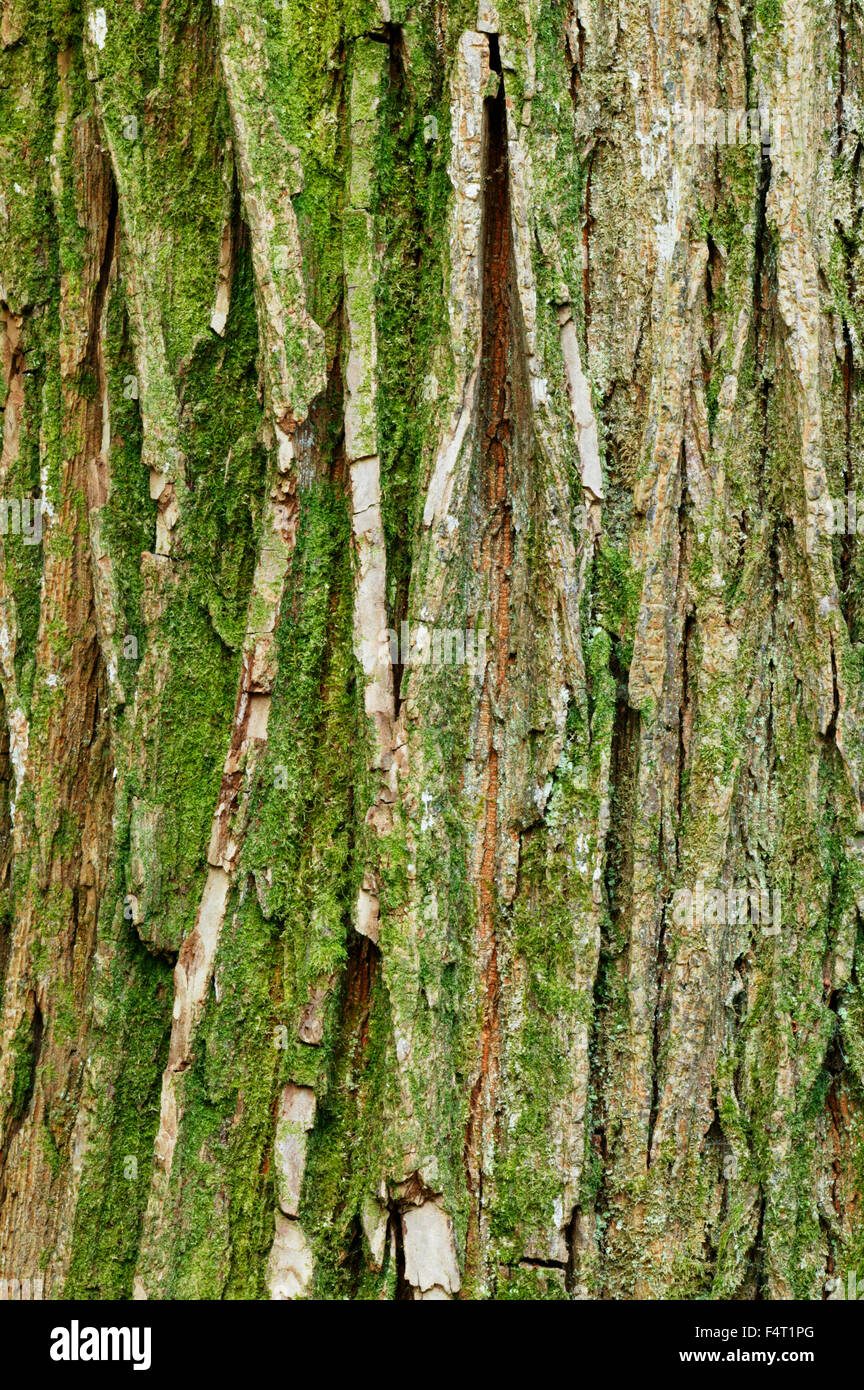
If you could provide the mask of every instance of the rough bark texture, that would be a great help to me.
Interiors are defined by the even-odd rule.
[[[41,538],[8,524],[0,541],[0,1277],[44,1277],[46,1296],[169,1298],[821,1298],[864,1262],[864,606],[864,550],[819,523],[825,501],[863,488],[862,9],[844,0],[502,0],[502,4],[345,0],[2,0],[0,31],[0,496],[41,506]],[[703,889],[770,895],[771,917],[701,910]]]

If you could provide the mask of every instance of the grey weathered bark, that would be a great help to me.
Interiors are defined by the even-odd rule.
[[[3,0],[0,27],[0,292],[3,434],[0,468],[0,894],[0,1278],[43,1277],[50,1296],[182,1298],[829,1298],[862,1259],[864,811],[862,807],[862,564],[856,518],[862,457],[861,11],[845,4],[520,0],[464,6],[298,0],[117,0],[84,6]]]

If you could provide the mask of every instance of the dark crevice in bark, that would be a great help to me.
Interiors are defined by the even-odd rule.
[[[831,716],[824,735],[825,743],[836,748],[837,742],[837,723],[839,712],[839,691],[835,645],[833,640],[830,645],[830,650],[832,677],[832,694],[833,702]]]
[[[583,302],[584,337],[584,349],[586,353],[586,361],[588,361],[588,341],[591,313],[591,302],[590,283],[591,271],[590,248],[594,220],[591,214],[591,185],[595,148],[588,157],[585,178],[585,186],[582,240]]]
[[[691,656],[697,619],[693,612],[688,612],[685,618],[681,641],[681,701],[679,710],[678,747],[678,763],[676,819],[679,831],[675,841],[675,857],[676,867],[680,866],[680,833],[684,811],[686,776],[688,767],[690,738],[694,715],[691,685]]]
[[[716,1271],[719,1241],[718,1234],[722,1229],[728,1206],[729,1185],[727,1170],[727,1158],[732,1152],[722,1126],[715,1092],[711,1099],[712,1119],[708,1130],[703,1137],[701,1148],[703,1163],[708,1167],[710,1176],[723,1187],[719,1210],[714,1222],[705,1221],[703,1246],[707,1279],[712,1280]]]
[[[490,66],[498,75],[498,89],[485,103],[485,181],[483,214],[482,337],[479,437],[482,502],[485,522],[480,561],[487,575],[495,634],[494,683],[487,664],[480,702],[479,729],[486,762],[484,794],[485,804],[478,882],[478,947],[483,983],[482,1020],[479,1067],[471,1092],[465,1143],[467,1180],[472,1199],[466,1244],[469,1262],[478,1249],[484,1200],[482,1156],[490,1126],[494,1126],[500,1049],[497,869],[499,854],[499,802],[504,771],[498,748],[499,722],[506,710],[510,667],[511,583],[515,541],[512,514],[513,392],[511,378],[520,343],[514,326],[508,147],[504,83],[497,35],[490,35]]]
[[[856,369],[854,348],[849,322],[843,315],[843,344],[842,383],[843,413],[844,515],[846,519],[841,538],[838,584],[841,611],[851,642],[857,639],[857,593],[854,581],[858,511],[864,512],[864,503],[857,498],[853,438],[853,423],[859,375]],[[839,220],[835,219],[835,230],[843,246],[845,259],[845,287],[849,306],[854,305],[858,296],[854,266],[860,237],[862,213],[859,205],[855,210],[854,225],[851,232],[846,230]],[[859,139],[852,155],[850,175],[853,186],[858,187],[862,147]],[[842,153],[844,138],[842,128],[838,126],[838,136]]]
[[[756,195],[752,297],[755,380],[759,382],[764,363],[764,329],[768,306],[766,299],[768,284],[766,261],[766,250],[768,242],[767,223],[767,201],[772,173],[770,146],[762,143]],[[747,107],[755,110],[759,102],[753,90],[754,76],[752,65],[752,54],[756,35],[749,31],[746,35],[747,81]],[[765,422],[767,428],[767,414]]]
[[[709,231],[706,238],[708,253],[705,271],[705,295],[708,325],[707,351],[703,348],[702,378],[705,397],[709,440],[709,446],[712,441],[718,408],[716,394],[712,394],[711,385],[715,367],[716,341],[715,300],[723,284],[725,269],[724,259]]]
[[[104,247],[97,285],[91,301],[90,313],[88,353],[87,361],[90,366],[95,366],[102,356],[101,321],[115,249],[118,212],[118,196],[116,184],[109,164],[109,196]]]
[[[610,753],[609,790],[610,822],[606,840],[604,883],[611,926],[616,934],[621,921],[625,920],[632,880],[633,864],[633,827],[638,770],[640,714],[629,705],[628,690],[628,673],[621,665],[614,643],[610,651],[609,667],[616,684],[616,701]]]
[[[342,1012],[347,1036],[353,1039],[352,1048],[352,1069],[356,1077],[362,1073],[368,1042],[373,992],[380,967],[380,950],[370,939],[352,930],[348,942],[348,958],[345,968],[344,991]]]
[[[712,1098],[713,1117],[711,1126],[703,1142],[706,1147],[713,1145],[716,1149],[719,1162],[719,1179],[722,1183],[722,1192],[721,1203],[717,1218],[717,1228],[721,1229],[729,1209],[729,1182],[728,1159],[734,1159],[733,1151],[723,1128],[719,1113],[716,1093]],[[716,1262],[717,1242],[712,1240],[711,1247],[714,1261]]]
[[[607,1131],[609,1118],[604,1103],[609,1071],[617,1065],[613,1050],[613,1036],[607,1027],[609,1000],[615,993],[614,977],[628,948],[625,930],[632,894],[634,825],[639,772],[641,715],[628,704],[628,672],[621,662],[614,642],[610,650],[609,669],[615,682],[616,694],[609,764],[609,826],[605,842],[603,882],[608,928],[602,935],[594,988],[589,1059],[589,1096],[594,1097],[591,1124],[590,1148],[600,1175],[590,1215],[599,1218],[609,1209],[608,1183],[612,1165],[612,1141]],[[576,1274],[576,1240],[583,1218],[574,1214],[570,1249]],[[599,1228],[605,1231],[605,1222],[599,1220]]]
[[[767,1298],[765,1268],[764,1225],[766,1203],[764,1195],[760,1195],[759,1217],[754,1244],[752,1248],[755,1285],[754,1301],[763,1301]]]
[[[582,348],[585,354],[585,361],[589,360],[588,340],[591,318],[591,242],[595,221],[591,213],[592,180],[594,160],[597,152],[597,137],[595,133],[581,153],[584,164],[584,183],[581,240],[582,244]],[[574,112],[578,112],[581,104],[583,89],[582,73],[584,69],[586,34],[575,8],[571,3],[569,21],[565,29],[564,54],[570,73],[569,88],[570,97]],[[574,25],[575,29],[575,52],[574,47]]]
[[[767,291],[767,280],[765,260],[765,251],[767,239],[767,198],[770,179],[770,159],[763,156],[758,197],[753,282],[755,360],[758,371],[764,368],[763,356],[765,345],[764,320],[767,310],[765,299]],[[771,384],[763,377],[761,381],[763,410],[764,440],[767,445],[767,394]]]
[[[348,476],[344,447],[343,410],[344,389],[342,375],[343,305],[340,299],[335,348],[332,361],[329,365],[325,389],[310,404],[306,419],[297,425],[294,435],[295,448],[297,453],[296,466],[299,490],[301,494],[319,483],[331,480],[343,488],[347,488]]]
[[[565,1268],[565,1290],[572,1296],[576,1287],[578,1270],[578,1256],[579,1242],[583,1212],[581,1205],[577,1204],[574,1208],[572,1214],[565,1231],[565,1240],[568,1256]]]
[[[545,1269],[567,1270],[568,1266],[567,1262],[558,1260],[529,1257],[521,1257],[514,1267],[521,1267]]]
[[[358,1298],[362,1278],[367,1266],[366,1244],[360,1215],[356,1214],[349,1221],[342,1248],[342,1263],[346,1277],[346,1297],[352,1301]]]
[[[395,1259],[395,1282],[394,1301],[414,1301],[414,1291],[405,1274],[405,1255],[401,1211],[395,1203],[391,1206],[387,1232],[387,1250],[392,1248]]]
[[[681,637],[680,694],[677,713],[678,730],[676,809],[676,828],[673,859],[675,868],[679,868],[681,831],[683,818],[691,731],[693,720],[691,681],[691,652],[696,623],[695,611],[688,597],[689,553],[689,496],[686,445],[682,442],[679,459],[680,494],[678,512],[678,598],[684,608]]]
[[[743,957],[739,957],[741,971],[735,975],[741,986],[734,995],[731,1006],[733,1038],[741,1038],[745,1019],[746,989],[745,977],[750,960],[749,950]],[[733,1093],[739,1108],[745,1080],[745,1059],[743,1047],[739,1047],[732,1082]]]
[[[663,1028],[664,991],[667,963],[667,904],[664,900],[661,909],[656,954],[655,993],[652,1027],[651,1098],[647,1129],[646,1152],[646,1168],[651,1169],[653,1140],[659,1113],[661,1091],[660,1068]],[[663,851],[662,821],[661,817],[659,856],[662,865]]]

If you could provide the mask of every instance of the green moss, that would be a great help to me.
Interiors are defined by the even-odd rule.
[[[8,1123],[14,1124],[20,1120],[26,1111],[33,1091],[37,1054],[33,1020],[25,1014],[21,1019],[12,1040],[11,1047],[12,1062],[11,1089],[7,1105]]]
[[[410,539],[418,520],[419,481],[424,463],[428,463],[434,416],[432,379],[437,361],[435,349],[445,328],[444,235],[450,191],[445,155],[449,117],[440,59],[424,25],[391,60],[379,111],[379,137],[375,160],[376,237],[383,246],[382,271],[378,276],[375,308],[378,343],[378,437],[381,466],[382,510],[387,546],[388,599],[395,629],[406,608],[411,561]],[[439,140],[426,142],[423,128],[428,116],[436,117]]]
[[[152,958],[119,911],[113,924],[104,910],[99,931],[106,940],[94,986],[96,1014],[93,1042],[98,1066],[89,1081],[94,1112],[76,1212],[65,1298],[110,1299],[131,1298],[141,1230],[153,1169],[153,1148],[158,1124],[161,1076],[167,1057],[172,997],[171,973],[166,963]]]

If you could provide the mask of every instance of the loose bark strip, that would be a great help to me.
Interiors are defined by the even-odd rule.
[[[350,105],[352,155],[349,188],[350,206],[345,215],[345,254],[346,310],[349,345],[346,362],[345,447],[350,474],[352,497],[352,526],[357,557],[357,569],[354,608],[355,651],[364,676],[364,708],[373,730],[370,769],[380,777],[381,788],[366,819],[378,835],[387,833],[390,807],[395,796],[394,695],[388,632],[386,554],[381,508],[380,464],[377,450],[376,377],[377,348],[374,299],[375,284],[373,220],[371,210],[372,182],[380,85],[386,51],[382,43],[367,39],[355,45]],[[356,929],[377,943],[379,907],[377,870],[368,866],[356,905]]]
[[[320,360],[321,334],[305,311],[296,218],[285,190],[266,186],[261,165],[261,130],[251,123],[265,117],[265,106],[252,100],[263,95],[262,34],[258,23],[243,28],[230,5],[221,11],[222,61],[232,110],[240,184],[251,235],[258,294],[267,346],[268,398],[276,462],[264,514],[259,555],[252,586],[237,703],[208,850],[208,873],[193,931],[181,949],[175,972],[175,999],[168,1062],[163,1079],[159,1128],[155,1145],[156,1168],[145,1228],[156,1248],[165,1238],[168,1187],[183,1114],[182,1074],[191,1063],[194,1038],[212,976],[234,873],[244,837],[247,790],[265,744],[275,669],[274,636],[289,563],[295,546],[298,518],[295,429],[306,417],[310,397],[324,384]],[[294,375],[295,352],[290,363],[285,340],[296,324],[305,337],[300,349],[305,375]],[[271,1271],[271,1289],[279,1283],[279,1260]],[[138,1296],[146,1296],[147,1284],[142,1276],[137,1285]],[[298,1227],[294,1237],[305,1252],[305,1239]],[[259,59],[250,63],[249,46]],[[159,1280],[158,1268],[146,1281]]]

